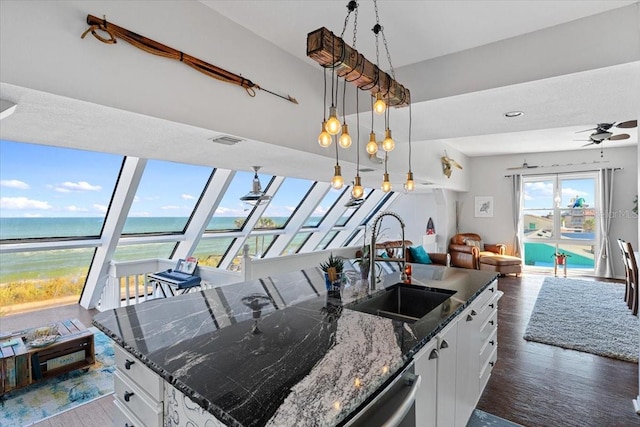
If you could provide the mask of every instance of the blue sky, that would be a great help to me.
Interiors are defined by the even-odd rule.
[[[550,179],[541,177],[539,182],[525,183],[525,208],[530,209],[548,209],[553,208],[555,195],[553,189],[553,179]],[[572,199],[579,197],[584,198],[587,205],[595,207],[595,179],[561,179],[561,207],[568,207]]]
[[[123,158],[117,155],[31,144],[18,143],[0,140],[0,217],[85,217],[104,216],[108,207]],[[141,217],[174,216],[182,217],[190,215],[211,173],[211,168],[192,165],[150,160],[147,165],[129,216]],[[286,180],[266,210],[265,215],[273,217],[290,215],[311,185],[310,181],[290,178]],[[237,172],[215,215],[220,216],[247,216],[249,212],[246,205],[238,198],[250,191],[253,172]],[[329,209],[340,192],[332,189],[313,215],[321,215]],[[271,179],[270,175],[258,174],[264,190]]]

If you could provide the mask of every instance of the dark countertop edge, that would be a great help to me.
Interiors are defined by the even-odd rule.
[[[126,344],[114,335],[109,332],[94,320],[91,323],[124,349],[133,355],[166,381],[188,397],[197,404],[213,415],[219,420],[231,427],[244,427],[242,424],[223,410],[199,395],[183,383],[173,378],[172,375]],[[487,288],[500,276],[496,273],[470,297],[428,334],[420,342],[416,344],[412,350],[403,355],[403,364],[373,393],[360,405],[356,408],[364,407],[362,405],[371,400],[403,371],[406,366],[412,361],[414,356],[439,332],[442,330],[465,309]],[[352,418],[354,414],[350,414],[337,424],[342,425],[347,421]]]

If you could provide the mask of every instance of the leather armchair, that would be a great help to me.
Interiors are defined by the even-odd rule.
[[[450,266],[450,257],[448,253],[428,253],[429,257],[434,265]],[[408,248],[405,248],[405,256],[406,262],[413,263],[415,262]]]
[[[502,244],[484,244],[484,250],[476,246],[471,246],[466,244],[467,240],[473,240],[478,242],[482,242],[482,238],[477,233],[461,233],[453,236],[450,241],[449,247],[449,251],[451,258],[451,266],[473,269],[480,269],[480,257],[490,255],[505,255],[506,249],[506,245]]]

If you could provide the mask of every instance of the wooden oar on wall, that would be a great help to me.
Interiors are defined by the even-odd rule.
[[[87,24],[91,26],[82,34],[81,38],[84,38],[89,33],[102,42],[109,44],[115,44],[119,38],[146,52],[156,55],[180,61],[193,68],[213,78],[229,83],[235,84],[244,88],[251,97],[255,97],[255,90],[261,90],[296,104],[298,104],[297,100],[293,97],[289,95],[281,95],[263,88],[248,79],[201,60],[185,53],[172,48],[109,22],[104,17],[102,19],[92,15],[87,15]],[[98,33],[98,30],[107,33],[109,37],[105,38]]]

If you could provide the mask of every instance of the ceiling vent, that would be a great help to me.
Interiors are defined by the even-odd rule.
[[[360,171],[359,172],[363,173],[374,172],[375,170],[371,168],[362,168],[358,170]]]
[[[243,141],[243,139],[226,135],[221,135],[216,137],[210,138],[210,141],[221,144],[231,146]]]

